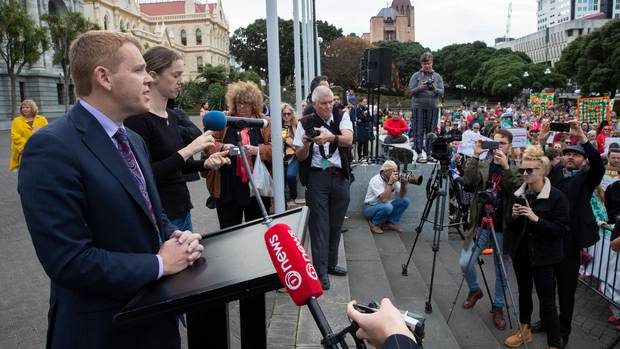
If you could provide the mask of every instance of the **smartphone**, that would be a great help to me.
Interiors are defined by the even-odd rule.
[[[526,200],[527,199],[525,199],[521,197],[515,197],[514,199],[514,203],[523,206],[529,206]]]
[[[570,125],[567,123],[561,123],[554,122],[550,123],[550,129],[551,131],[564,132],[569,132],[570,130]]]
[[[495,141],[483,141],[481,144],[481,148],[483,149],[494,150],[499,149],[499,142]]]

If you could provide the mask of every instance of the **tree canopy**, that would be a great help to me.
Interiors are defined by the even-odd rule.
[[[66,111],[68,110],[69,102],[69,87],[71,79],[69,64],[69,50],[71,42],[80,34],[92,30],[99,29],[97,25],[86,18],[80,13],[69,10],[63,14],[44,14],[42,18],[47,24],[54,50],[53,63],[60,65],[63,71],[64,79],[63,99]]]
[[[266,79],[268,63],[267,56],[267,44],[266,23],[265,19],[257,19],[246,27],[238,28],[233,34],[230,40],[230,52],[243,69],[257,71],[262,78]],[[294,75],[294,52],[293,21],[279,18],[279,43],[281,82],[292,79]],[[326,43],[343,36],[342,30],[324,21],[317,21],[317,28],[318,36],[322,38],[324,43]]]
[[[16,78],[21,72],[24,66],[35,64],[41,57],[48,47],[48,40],[45,28],[38,27],[30,17],[22,5],[21,1],[16,0],[0,1],[0,56],[4,61],[11,84],[10,91],[10,113],[16,112]]]
[[[559,72],[572,77],[580,85],[582,95],[589,95],[593,93],[608,94],[613,97],[620,86],[620,18],[610,21],[600,28],[575,40],[565,48],[556,66]]]
[[[325,44],[322,53],[321,63],[322,67],[322,73],[328,76],[330,81],[347,89],[352,89],[358,87],[359,83],[358,81],[361,58],[365,49],[371,47],[370,43],[360,38],[352,36],[340,37]]]

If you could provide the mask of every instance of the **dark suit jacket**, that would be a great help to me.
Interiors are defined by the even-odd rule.
[[[158,233],[136,183],[115,145],[95,118],[78,103],[64,117],[33,135],[25,147],[18,182],[18,187],[27,224],[39,260],[51,280],[50,304],[47,346],[53,348],[174,348],[180,347],[178,328],[173,316],[130,330],[121,330],[113,325],[112,318],[140,289],[157,278],[159,241]],[[145,178],[162,240],[166,241],[175,229],[164,215],[151,169],[146,146],[138,135],[127,128],[129,141]]]

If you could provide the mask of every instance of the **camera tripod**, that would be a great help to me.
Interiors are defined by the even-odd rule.
[[[415,230],[417,234],[407,260],[402,266],[402,276],[408,276],[408,267],[424,225],[427,221],[433,223],[433,241],[432,245],[433,257],[431,276],[428,298],[425,304],[425,313],[432,313],[432,306],[431,302],[435,272],[437,253],[439,251],[440,237],[442,231],[447,228],[456,224],[445,224],[447,199],[450,182],[449,160],[442,158],[439,162],[439,171],[436,171],[437,163],[429,180],[431,184],[430,189],[427,195],[427,201],[425,206],[419,223]],[[434,220],[431,221],[427,219],[434,202],[435,204]]]
[[[483,217],[479,228],[486,230],[491,239],[488,239],[493,251],[495,267],[500,266],[500,280],[510,327],[512,330],[512,322],[510,312],[510,303],[514,304],[512,306],[513,314],[517,321],[522,338],[525,338],[524,334],[524,330],[519,320],[519,315],[513,295],[513,293],[508,281],[508,276],[504,261],[502,257],[502,251],[499,245],[494,227],[493,215],[495,211],[495,206],[490,203],[484,203],[484,207],[485,217]],[[481,249],[485,246],[480,246],[477,239],[472,247],[472,250],[470,255],[458,289],[446,322],[449,323],[454,309],[465,281],[467,272],[469,272],[473,259],[475,249]],[[490,298],[492,298],[487,285],[485,277],[485,285]],[[506,289],[510,298],[509,303],[506,297]],[[522,345],[527,349],[527,345],[524,340]],[[480,267],[480,258],[478,258]]]

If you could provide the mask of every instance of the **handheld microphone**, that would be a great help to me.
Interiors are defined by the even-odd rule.
[[[318,296],[322,295],[323,290],[313,265],[303,246],[291,228],[284,224],[276,224],[268,229],[264,236],[266,246],[278,276],[296,305],[300,306],[307,305],[324,339],[330,339],[334,335],[329,324],[316,299]]]
[[[221,111],[208,111],[203,117],[203,125],[206,130],[219,131],[223,130],[226,126],[240,129],[243,128],[265,128],[269,126],[268,120],[260,118],[234,117],[235,116],[228,117]]]

